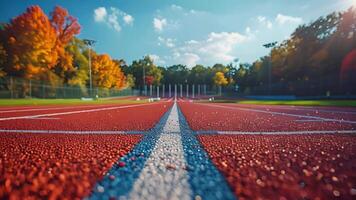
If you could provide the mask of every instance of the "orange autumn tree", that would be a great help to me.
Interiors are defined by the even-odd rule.
[[[68,52],[64,49],[72,39],[73,39],[75,35],[80,33],[80,26],[76,18],[70,16],[67,10],[57,5],[51,13],[51,23],[56,33],[57,37],[56,44],[55,48],[59,57],[58,61],[55,67],[55,73],[62,78],[69,79],[68,74],[74,72],[73,63],[73,55]]]
[[[8,75],[21,77],[28,79],[40,79],[39,75],[47,72],[53,68],[57,61],[58,55],[54,48],[57,40],[57,35],[51,24],[51,23],[46,15],[39,6],[32,6],[27,8],[26,12],[12,19],[10,23],[5,25],[3,30],[1,32],[1,37],[7,53],[7,58],[4,70]]]
[[[93,83],[94,87],[112,88],[116,88],[119,89],[125,86],[125,78],[124,74],[121,70],[120,66],[115,62],[112,60],[110,56],[106,54],[98,55],[93,52],[92,55],[92,63]]]

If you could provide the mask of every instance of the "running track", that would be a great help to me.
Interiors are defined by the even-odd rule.
[[[58,198],[123,199],[301,199],[331,199],[335,198],[354,199],[356,194],[356,136],[356,108],[272,106],[194,103],[182,99],[175,103],[171,99],[149,104],[123,105],[42,106],[5,107],[0,110],[0,199],[8,198],[21,199],[25,197],[54,199]]]

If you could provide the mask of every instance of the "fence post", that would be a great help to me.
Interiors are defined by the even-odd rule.
[[[177,95],[177,85],[175,83],[175,92],[174,90],[175,94],[174,92],[175,99],[176,101]]]
[[[33,81],[29,80],[29,97],[32,98],[32,82]]]
[[[159,86],[157,86],[157,98],[159,98]]]
[[[171,98],[171,84],[169,84],[169,98]]]
[[[186,87],[186,96],[188,99],[189,95],[189,84],[187,84]]]
[[[183,87],[182,89],[182,84],[180,84],[180,96],[182,99],[183,96],[183,92],[182,94],[183,90],[182,92]]]
[[[11,99],[13,99],[13,77],[10,77],[10,91]]]
[[[66,98],[66,91],[67,87],[64,86],[63,89],[63,98]]]
[[[195,85],[193,83],[192,88],[192,97],[194,100],[195,96]]]
[[[45,86],[42,81],[42,97],[44,100],[45,96]]]
[[[200,86],[202,85],[198,84],[198,96],[200,96]]]

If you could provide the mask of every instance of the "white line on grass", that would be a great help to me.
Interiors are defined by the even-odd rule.
[[[356,121],[334,119],[314,116],[303,115],[286,113],[282,112],[269,111],[256,109],[248,108],[244,108],[232,106],[225,106],[217,105],[203,104],[199,103],[197,104],[204,105],[214,107],[226,108],[231,109],[241,110],[246,111],[250,111],[263,113],[280,115],[287,116],[302,118],[306,118],[319,120],[326,121],[343,123],[347,123],[356,124]]]
[[[56,113],[42,114],[36,115],[20,116],[12,117],[0,118],[0,121],[12,120],[21,119],[26,119],[42,117],[48,117],[52,116],[65,115],[82,113],[97,112],[99,111],[112,110],[125,108],[140,107],[138,106],[153,105],[151,104],[141,104],[137,105],[119,106],[113,107],[101,108],[85,110],[73,111],[64,112]]]

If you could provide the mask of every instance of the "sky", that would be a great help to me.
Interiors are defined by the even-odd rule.
[[[48,14],[52,11],[54,6],[58,5],[67,9],[72,16],[76,17],[81,25],[81,32],[78,37],[84,39],[92,39],[97,41],[94,48],[98,53],[107,53],[116,59],[123,59],[129,64],[134,60],[140,59],[148,54],[159,66],[169,66],[175,64],[183,64],[191,67],[197,64],[212,65],[216,63],[227,64],[235,61],[242,62],[253,62],[262,56],[267,55],[269,51],[262,46],[263,44],[276,41],[281,42],[289,37],[293,30],[302,24],[307,24],[321,16],[327,15],[332,12],[345,10],[351,6],[356,4],[356,0],[178,0],[174,1],[164,0],[74,0],[59,1],[51,0],[46,1],[40,0],[0,0],[0,22],[8,22],[14,17],[24,12],[28,6],[39,5]]]

